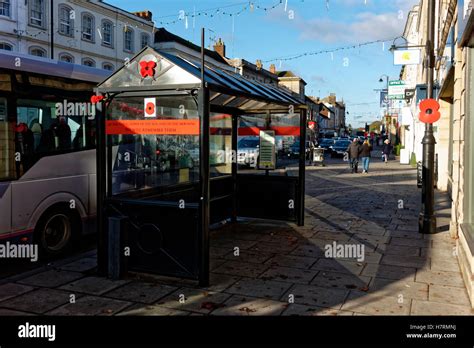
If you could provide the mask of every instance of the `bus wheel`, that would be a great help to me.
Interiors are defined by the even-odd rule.
[[[57,207],[46,212],[40,220],[36,229],[36,239],[43,257],[50,258],[63,254],[70,250],[77,235],[78,224],[72,210],[65,207]]]

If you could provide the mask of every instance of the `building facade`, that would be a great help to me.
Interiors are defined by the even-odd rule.
[[[448,192],[451,202],[451,219],[449,228],[451,237],[457,241],[457,246],[453,253],[458,261],[473,308],[474,306],[474,140],[474,72],[474,10],[474,0],[437,0],[436,5],[435,36],[435,48],[436,62],[434,75],[435,85],[439,86],[434,94],[440,105],[441,119],[433,125],[436,142],[436,165],[437,175],[436,184],[439,190]],[[421,160],[421,140],[424,134],[424,125],[419,123],[417,119],[419,101],[427,96],[421,87],[426,83],[426,73],[421,64],[408,69],[403,66],[401,75],[403,79],[412,79],[416,76],[417,90],[411,108],[414,126],[411,135],[413,139],[413,151],[416,155],[417,160]],[[416,22],[408,22],[405,31],[405,38],[416,28],[418,41],[409,44],[425,45],[426,41],[428,0],[421,0],[418,6],[413,7],[414,16],[408,17],[408,21],[418,18]],[[421,56],[424,58],[424,49]]]
[[[0,0],[0,50],[5,50],[42,57],[114,71],[132,57],[146,45],[151,45],[153,37],[154,27],[151,13],[146,11],[133,14],[110,5],[100,0],[83,1],[79,0]]]

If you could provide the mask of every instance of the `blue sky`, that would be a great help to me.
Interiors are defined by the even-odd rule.
[[[211,44],[213,39],[222,38],[226,45],[228,58],[242,58],[254,62],[258,59],[264,61],[264,67],[268,68],[271,62],[265,62],[272,59],[278,70],[292,70],[307,81],[306,94],[323,97],[332,92],[345,101],[349,112],[347,122],[359,127],[364,121],[373,121],[379,118],[380,113],[378,92],[373,91],[385,85],[378,82],[381,75],[385,74],[397,80],[401,67],[393,66],[393,55],[388,51],[393,39],[403,33],[408,12],[419,0],[281,0],[253,0],[253,11],[250,10],[249,1],[229,0],[153,0],[146,1],[106,0],[111,4],[129,11],[151,10],[157,27],[164,27],[169,31],[195,43],[200,44],[200,27],[207,27],[207,45]],[[291,60],[278,59],[302,53],[329,50],[353,45],[357,47],[334,52],[307,56]],[[185,19],[171,24],[159,24],[177,20],[181,10],[188,14],[187,29]],[[388,40],[384,43],[379,43],[358,47],[358,44],[375,40]],[[221,12],[236,13],[246,8],[239,16],[232,17]],[[204,12],[209,15],[198,16],[193,20],[190,14]],[[264,11],[263,7],[268,8],[279,3],[274,9]]]

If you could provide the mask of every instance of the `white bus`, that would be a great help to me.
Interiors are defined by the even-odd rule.
[[[95,113],[90,101],[93,87],[110,75],[108,71],[47,59],[6,52],[0,54],[0,242],[31,243],[38,244],[43,256],[53,256],[64,253],[82,234],[92,231],[96,213],[95,142]]]

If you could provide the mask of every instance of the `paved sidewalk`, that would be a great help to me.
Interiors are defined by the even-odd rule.
[[[192,282],[147,275],[132,275],[127,280],[113,281],[95,276],[95,252],[89,252],[73,262],[58,262],[36,271],[22,274],[0,282],[0,315],[292,315],[473,315],[459,270],[456,256],[455,241],[450,239],[448,230],[450,213],[449,200],[445,195],[437,194],[438,233],[434,235],[420,235],[417,230],[417,218],[420,207],[420,190],[416,186],[416,173],[411,167],[392,162],[385,164],[374,158],[369,174],[350,174],[347,163],[331,159],[326,167],[308,167],[306,181],[306,219],[304,228],[292,224],[263,221],[243,221],[212,232],[211,251],[211,287],[201,290]],[[363,260],[346,254],[331,258],[325,252],[328,245],[343,248],[364,247]],[[239,247],[240,255],[234,255],[234,247]]]

